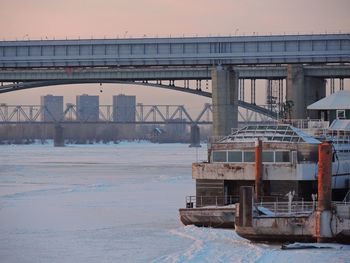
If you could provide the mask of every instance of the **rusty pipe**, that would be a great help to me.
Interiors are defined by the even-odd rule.
[[[316,214],[316,224],[315,235],[317,239],[317,242],[328,242],[332,237],[331,223],[330,225],[332,215],[331,214],[332,188],[332,146],[329,142],[324,142],[319,145],[318,150],[318,161],[318,206]]]
[[[331,210],[332,192],[332,146],[329,142],[324,142],[319,145],[319,150],[318,148],[319,153],[318,172],[318,210],[320,211]]]
[[[261,198],[262,192],[262,184],[263,174],[262,155],[262,142],[258,137],[255,142],[255,199],[258,201],[259,198]]]

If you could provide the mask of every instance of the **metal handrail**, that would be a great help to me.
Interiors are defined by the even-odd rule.
[[[186,208],[202,207],[207,206],[214,206],[219,207],[234,204],[238,202],[239,200],[239,196],[237,195],[229,195],[225,196],[186,196]]]
[[[328,128],[329,126],[329,121],[325,121],[320,119],[280,119],[278,122],[278,124],[289,124],[293,126],[294,127],[301,129],[320,128]]]
[[[208,196],[192,195],[190,196],[186,196],[185,201],[186,207],[189,208],[197,207],[210,206],[223,206],[238,203],[239,201],[239,195],[214,196]],[[260,197],[256,204],[261,205],[261,204],[278,203],[286,203],[287,198],[284,196],[262,196],[264,197]],[[307,203],[309,202],[305,202],[301,199],[293,202],[301,202]],[[296,199],[298,198],[293,198]]]
[[[291,215],[295,215],[310,214],[317,209],[317,202],[315,201],[295,201],[293,202],[265,202],[255,203],[255,207],[257,211],[261,212],[263,215],[258,215],[261,216],[272,216]]]

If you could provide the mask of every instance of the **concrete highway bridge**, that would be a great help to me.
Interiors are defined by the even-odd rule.
[[[212,97],[213,111],[213,127],[214,135],[223,135],[228,133],[232,127],[236,127],[238,122],[238,106],[248,108],[272,116],[277,116],[271,110],[258,107],[255,102],[255,79],[265,79],[269,80],[267,99],[275,97],[272,87],[272,80],[278,81],[277,95],[279,104],[290,101],[294,104],[290,118],[306,118],[306,106],[325,96],[325,79],[329,78],[334,92],[334,79],[339,77],[340,89],[344,89],[344,79],[350,77],[350,34],[323,34],[317,35],[242,36],[228,37],[162,38],[48,40],[0,41],[0,93],[24,89],[53,85],[83,83],[129,83],[166,88]],[[250,79],[251,102],[245,101],[244,90],[244,79]],[[211,80],[211,93],[203,91],[202,80]],[[190,87],[189,81],[196,83],[195,87]],[[282,82],[283,78],[286,84],[285,91]]]

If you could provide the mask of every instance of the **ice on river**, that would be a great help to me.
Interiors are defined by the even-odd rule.
[[[191,163],[206,158],[206,146],[197,150],[182,144],[121,143],[116,145],[90,145],[55,148],[51,145],[0,146],[0,262],[171,262],[337,262],[350,262],[350,246],[340,245],[332,245],[332,249],[295,250],[285,251],[276,245],[253,244],[237,236],[234,231],[183,226],[178,218],[178,208],[184,206],[185,196],[195,193],[195,184],[191,177]]]

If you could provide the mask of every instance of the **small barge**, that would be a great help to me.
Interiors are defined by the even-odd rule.
[[[350,243],[350,204],[348,199],[350,198],[350,190],[342,202],[331,202],[332,188],[331,168],[332,158],[332,145],[326,141],[319,145],[318,184],[318,198],[317,202],[292,202],[293,195],[290,193],[289,203],[282,203],[276,202],[272,203],[260,202],[256,202],[254,196],[254,188],[249,186],[241,187],[240,202],[237,206],[235,223],[236,233],[241,236],[250,240],[257,241],[282,242],[330,242],[335,241],[343,243]]]
[[[185,208],[179,209],[180,217],[181,222],[185,225],[194,225],[200,227],[225,228],[229,228],[233,229],[235,225],[235,205],[229,205],[227,206],[217,206],[197,207],[189,209],[190,208]]]
[[[245,205],[237,205],[235,224],[235,230],[237,234],[243,237],[256,242],[318,242],[329,242],[336,241],[342,243],[350,243],[350,203],[346,202],[332,202],[329,210],[321,212],[312,202],[300,202],[296,201],[289,204],[286,202],[263,202],[257,203],[252,199],[250,208],[252,210],[247,210],[248,206],[241,208]],[[248,190],[251,194],[253,190]]]

